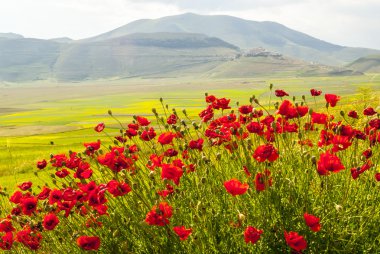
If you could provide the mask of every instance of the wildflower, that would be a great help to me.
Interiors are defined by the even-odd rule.
[[[378,181],[379,183],[380,179],[380,173],[376,172],[378,173],[375,173],[375,177],[376,181]]]
[[[87,155],[91,155],[100,148],[101,143],[99,139],[97,142],[85,143],[84,142],[84,146],[86,149],[86,153]]]
[[[364,109],[363,114],[367,116],[371,116],[377,114],[377,112],[371,107],[367,107],[369,108]]]
[[[264,173],[260,173],[260,172],[256,174],[255,181],[255,187],[257,191],[262,191],[266,189],[267,187],[272,186],[272,178],[270,178],[271,173],[269,170],[265,170],[265,172]]]
[[[278,98],[279,97],[289,96],[290,95],[283,90],[275,90],[275,94]]]
[[[332,107],[335,107],[337,103],[340,99],[340,97],[334,94],[325,94],[325,98],[327,103]]]
[[[158,138],[158,142],[162,145],[171,144],[173,139],[176,137],[176,134],[175,134],[171,132],[164,132],[166,133],[162,133]]]
[[[325,153],[321,154],[319,160],[317,164],[317,170],[320,175],[329,175],[331,171],[332,172],[336,173],[340,171],[345,169],[345,168],[338,157],[336,155],[332,154],[328,151]]]
[[[179,185],[180,178],[181,178],[183,174],[183,170],[180,168],[176,166],[169,164],[162,164],[162,169],[161,178],[163,179],[167,179],[171,180],[177,185]]]
[[[178,118],[175,114],[171,114],[168,118],[167,120],[167,124],[176,124],[178,119]]]
[[[98,250],[100,246],[100,238],[96,236],[81,236],[77,238],[77,245],[81,248],[85,250]]]
[[[202,151],[202,148],[204,140],[201,138],[197,139],[199,140],[191,140],[189,143],[189,148],[192,149],[196,149],[200,151]]]
[[[247,244],[250,243],[254,244],[260,239],[261,235],[263,232],[263,230],[256,229],[255,227],[249,226],[245,229],[244,236],[245,241]]]
[[[151,140],[152,139],[156,136],[156,134],[155,130],[151,127],[147,130],[144,130],[140,136],[142,140],[147,141]]]
[[[38,161],[37,164],[37,168],[40,169],[44,169],[47,165],[47,161],[45,160],[41,160],[43,161]]]
[[[212,102],[212,106],[213,108],[219,110],[217,109],[222,109],[222,110],[226,109],[230,109],[231,107],[228,105],[230,101],[230,99],[222,98],[220,99],[216,99],[216,100]]]
[[[21,205],[22,211],[25,215],[29,215],[29,216],[36,210],[37,206],[38,199],[35,197],[26,197],[28,198],[23,198],[21,201]]]
[[[128,193],[132,190],[130,186],[127,183],[123,182],[119,182],[115,180],[112,180],[108,182],[107,187],[108,192],[114,196],[115,197],[126,195]]]
[[[13,233],[11,232],[6,232],[2,237],[1,235],[0,242],[0,249],[5,250],[10,250],[12,248],[13,242]]]
[[[240,195],[244,194],[249,188],[249,185],[246,183],[242,184],[239,180],[235,179],[230,179],[232,180],[225,181],[224,184],[225,189],[233,196]]]
[[[158,206],[153,206],[152,210],[147,213],[145,221],[146,222],[150,225],[164,226],[170,223],[168,219],[172,217],[172,207],[165,202],[161,202]]]
[[[104,130],[105,126],[105,124],[104,123],[100,123],[94,127],[94,130],[97,132],[102,132]]]
[[[278,151],[274,148],[272,144],[265,144],[267,145],[262,145],[256,148],[256,149],[253,155],[254,159],[255,159],[259,162],[263,162],[267,160],[270,162],[276,161],[279,156]]]
[[[45,230],[54,230],[55,227],[59,224],[59,220],[57,216],[53,213],[49,213],[51,214],[46,215],[43,220],[43,226]]]
[[[285,230],[284,234],[286,242],[290,248],[291,247],[294,250],[299,252],[306,249],[307,247],[307,243],[305,239],[296,232],[286,232]]]
[[[25,191],[31,188],[32,186],[32,182],[28,181],[27,182],[23,182],[23,183],[17,186],[23,191]]]
[[[61,171],[57,171],[56,170],[55,175],[60,178],[64,178],[68,175],[70,174],[68,170],[64,168],[65,169],[59,170]]]
[[[0,232],[6,232],[4,233],[15,231],[15,229],[12,224],[12,222],[8,219],[4,219],[0,221]]]
[[[141,116],[137,116],[136,119],[140,126],[148,126],[151,122],[146,118]]]
[[[316,232],[320,231],[321,227],[320,222],[319,224],[320,219],[317,217],[313,215],[306,213],[303,214],[306,225],[313,231]]]
[[[24,229],[16,233],[16,241],[21,243],[27,247],[32,250],[38,250],[40,247],[40,243],[42,239],[42,235],[38,232],[30,229],[30,227],[26,226]]]
[[[310,92],[312,96],[317,96],[321,95],[322,91],[321,90],[311,89]]]
[[[351,168],[351,174],[353,179],[357,179],[359,176],[361,174],[373,166],[372,162],[369,159],[363,166],[355,168]]]
[[[352,118],[356,119],[360,118],[358,116],[358,113],[356,111],[352,110],[350,112],[349,110],[348,116]]]
[[[243,105],[239,107],[239,112],[242,114],[248,114],[252,112],[253,111],[253,107],[250,105]]]
[[[177,226],[173,227],[174,232],[179,236],[181,241],[183,241],[187,239],[190,235],[192,232],[192,228],[187,229],[183,226]]]
[[[213,95],[208,95],[208,97],[207,95],[205,99],[207,103],[211,103],[215,101],[216,99],[217,98]]]

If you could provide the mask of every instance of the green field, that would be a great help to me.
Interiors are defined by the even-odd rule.
[[[214,94],[219,97],[226,97],[231,98],[233,105],[237,102],[248,104],[247,97],[254,95],[260,99],[267,100],[269,92],[267,88],[271,82],[279,89],[283,89],[299,97],[312,88],[317,88],[330,93],[335,93],[344,97],[336,110],[346,107],[361,111],[364,103],[370,103],[375,107],[379,105],[380,77],[377,73],[360,76],[338,77],[281,77],[277,78],[263,77],[252,79],[206,79],[202,80],[182,79],[141,79],[102,81],[75,83],[56,83],[44,81],[24,84],[16,84],[0,83],[0,94],[1,98],[0,115],[0,186],[13,189],[16,183],[35,176],[35,162],[43,158],[48,158],[51,153],[67,152],[68,149],[83,149],[83,142],[101,139],[105,142],[111,140],[93,131],[93,126],[100,122],[105,122],[108,127],[112,127],[114,131],[108,129],[109,135],[114,136],[118,134],[119,127],[117,122],[108,115],[108,110],[112,110],[114,116],[122,123],[131,121],[133,115],[152,115],[151,108],[162,108],[159,98],[163,98],[164,104],[168,104],[180,111],[186,108],[188,115],[193,115],[205,106],[204,99],[204,93]],[[43,182],[43,177],[39,177],[38,181]],[[363,103],[357,105],[357,100]]]

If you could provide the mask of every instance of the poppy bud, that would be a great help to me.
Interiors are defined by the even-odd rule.
[[[312,155],[311,160],[314,165],[316,165],[317,160],[315,156],[313,156]]]
[[[156,116],[157,112],[155,108],[152,108],[152,111]]]
[[[258,99],[254,98],[254,102],[257,104],[259,104],[259,103]]]
[[[201,183],[204,184],[206,183],[206,178],[202,177],[201,179]]]
[[[238,217],[239,222],[241,222],[245,220],[245,215],[241,213],[240,214],[239,212]]]
[[[186,109],[183,109],[182,111],[185,116],[187,116],[187,114]]]
[[[271,91],[273,87],[273,86],[272,82],[269,87],[270,89]]]
[[[112,116],[112,111],[110,110],[108,110],[108,114]]]
[[[297,99],[295,98],[297,97],[293,96],[293,102]]]
[[[344,111],[340,111],[340,114],[343,118],[345,114]]]
[[[217,160],[220,160],[221,159],[221,155],[222,154],[218,153],[216,155]]]
[[[298,138],[301,139],[302,139],[302,133],[300,131],[298,134]]]
[[[159,99],[161,103],[163,102],[163,98],[161,96],[160,99]]]
[[[313,112],[313,109],[311,107],[309,110],[309,114],[310,116]]]
[[[305,102],[306,98],[305,95],[302,95],[302,98]]]

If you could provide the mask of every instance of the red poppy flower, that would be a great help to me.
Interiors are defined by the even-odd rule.
[[[168,117],[167,122],[167,124],[176,124],[177,122],[178,117],[174,114],[172,114]]]
[[[37,206],[38,199],[35,197],[26,197],[28,198],[24,198],[21,200],[21,204],[22,212],[26,215],[30,215],[36,210]]]
[[[44,200],[48,198],[51,191],[52,190],[44,186],[42,190],[37,196],[38,199],[40,200]]]
[[[141,116],[137,116],[136,119],[139,124],[139,125],[144,126],[148,126],[151,122],[146,118]]]
[[[230,100],[231,99],[222,98],[220,99],[216,99],[212,104],[213,108],[216,109],[230,109],[231,107],[229,106]]]
[[[376,181],[378,181],[379,183],[380,179],[380,173],[375,173],[375,177]]]
[[[174,228],[173,226],[173,231],[179,236],[181,241],[183,241],[187,239],[190,235],[192,232],[192,228],[187,229],[183,226],[175,226]]]
[[[37,164],[37,168],[40,169],[44,169],[47,165],[47,161],[45,160],[41,160],[43,161],[38,161]]]
[[[173,139],[176,137],[176,134],[171,132],[164,132],[166,133],[162,133],[158,138],[158,142],[162,145],[171,144]]]
[[[248,114],[252,112],[253,111],[253,107],[250,105],[243,105],[239,107],[239,112],[242,114]]]
[[[369,159],[363,166],[355,168],[351,168],[351,174],[353,179],[357,179],[359,176],[361,174],[372,167],[373,165],[371,161]]]
[[[290,95],[283,90],[275,90],[275,96],[280,97],[288,96]]]
[[[162,167],[161,179],[167,179],[171,180],[177,185],[179,185],[180,178],[181,178],[183,174],[183,170],[180,168],[176,166],[169,164],[163,164]]]
[[[349,137],[340,135],[335,135],[332,140],[333,147],[332,150],[334,152],[336,152],[347,149],[352,144],[349,140]]]
[[[377,114],[377,112],[371,107],[367,107],[369,108],[364,109],[363,114],[367,116],[371,116]]]
[[[203,144],[204,140],[201,138],[197,140],[191,140],[189,143],[189,148],[192,149],[196,149],[200,151],[202,151]]]
[[[312,96],[317,96],[321,95],[322,91],[321,90],[311,89],[310,92]]]
[[[320,113],[312,112],[311,119],[312,117],[312,123],[320,124],[324,124],[326,125],[328,120],[328,116],[326,114]]]
[[[349,110],[348,116],[355,119],[358,119],[358,113],[356,111],[352,110],[350,112]]]
[[[327,103],[332,107],[335,107],[337,103],[340,99],[340,97],[334,94],[325,94],[325,98]]]
[[[99,123],[98,125],[94,127],[94,130],[97,132],[102,132],[104,130],[105,126],[105,124],[103,123]]]
[[[5,250],[10,250],[12,248],[13,242],[13,234],[12,232],[9,232],[5,233],[2,237],[1,235],[0,242],[0,249]]]
[[[91,155],[100,148],[101,143],[99,139],[97,142],[84,143],[84,147],[86,148],[86,153],[87,155]]]
[[[25,191],[31,188],[32,186],[32,182],[28,181],[26,182],[21,183],[23,184],[18,185],[18,186],[21,190]]]
[[[54,229],[59,223],[60,222],[58,218],[54,213],[49,213],[51,214],[46,215],[43,220],[43,226],[45,230],[54,230]]]
[[[260,173],[260,172],[256,174],[255,181],[255,187],[257,191],[264,191],[267,187],[272,186],[272,178],[270,177],[271,173],[269,170],[265,170],[265,172],[264,173]]]
[[[23,196],[22,192],[18,191],[15,191],[9,199],[9,201],[15,204],[19,204],[21,200],[23,197]]]
[[[55,172],[55,175],[60,178],[64,178],[68,175],[70,174],[68,170],[66,169],[62,169],[62,170]]]
[[[373,128],[377,130],[379,130],[380,128],[380,119],[376,118],[377,119],[373,119],[369,121],[369,125]]]
[[[164,226],[170,223],[168,219],[172,217],[172,207],[165,202],[161,202],[157,208],[157,206],[153,206],[152,210],[147,213],[145,221],[146,222],[150,225]]]
[[[100,246],[100,238],[96,236],[81,236],[77,238],[77,245],[81,248],[85,250],[98,250]]]
[[[169,184],[167,184],[166,187],[166,189],[158,191],[157,190],[157,194],[164,198],[173,193],[174,193],[174,187]]]
[[[38,250],[40,247],[40,243],[42,239],[42,235],[38,232],[33,230],[33,231],[27,226],[22,230],[16,233],[16,241],[21,243],[27,247],[32,250]]]
[[[12,222],[8,219],[4,219],[0,221],[0,232],[6,232],[4,233],[15,231],[15,229],[12,224]]]
[[[128,193],[132,190],[130,186],[127,183],[123,182],[119,182],[115,180],[111,180],[107,185],[107,189],[109,193],[110,193],[115,197],[126,195]]]
[[[151,128],[148,129],[150,130],[144,130],[140,136],[142,140],[147,141],[151,140],[152,139],[156,136],[156,134],[155,130],[151,127]]]
[[[215,101],[216,99],[217,98],[213,95],[208,95],[208,97],[207,95],[205,99],[207,103],[211,103]]]
[[[278,151],[274,148],[272,144],[265,144],[267,145],[262,145],[256,148],[255,153],[254,151],[253,157],[259,162],[263,162],[267,160],[270,162],[276,161],[279,156]]]
[[[225,181],[224,184],[225,189],[233,196],[240,195],[244,194],[249,188],[249,185],[246,183],[242,184],[239,180],[235,179],[230,179],[232,180]]]
[[[321,227],[320,222],[319,224],[320,219],[317,217],[313,215],[306,213],[304,213],[304,219],[306,224],[312,231],[316,232],[320,231]]]
[[[305,239],[296,232],[286,232],[285,230],[284,234],[286,242],[288,245],[289,246],[296,251],[300,252],[301,251],[306,249],[307,247],[307,243]]]
[[[255,227],[249,226],[245,229],[244,236],[245,241],[247,244],[250,243],[254,244],[260,239],[261,235],[263,232],[263,230],[256,229]]]
[[[336,155],[332,154],[328,151],[325,153],[321,154],[319,160],[317,164],[317,170],[320,175],[329,175],[331,171],[332,172],[336,173],[340,171],[345,169],[344,165],[341,163],[340,159]]]
[[[366,150],[361,154],[367,159],[369,159],[373,154],[371,149],[370,148]]]

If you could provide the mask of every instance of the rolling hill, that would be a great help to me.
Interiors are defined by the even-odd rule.
[[[243,49],[247,49],[260,47],[292,57],[314,62],[330,65],[342,65],[347,64],[360,57],[372,54],[380,53],[380,51],[371,49],[346,47],[332,44],[312,37],[306,34],[291,29],[278,23],[272,22],[260,22],[241,19],[236,17],[221,15],[200,15],[189,13],[180,15],[170,16],[158,19],[145,19],[136,21],[106,33],[85,40],[88,41],[98,41],[123,36],[129,34],[145,32],[146,33],[166,32],[183,33],[198,33],[219,38]]]
[[[360,58],[356,60],[347,66],[348,68],[362,72],[375,73],[380,73],[380,54],[378,55],[372,55]]]

